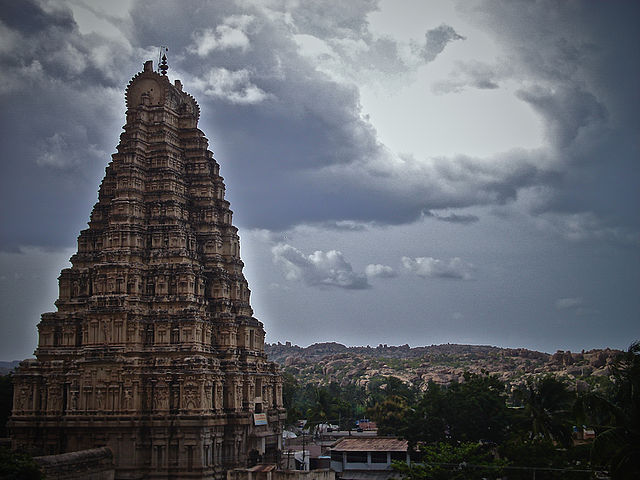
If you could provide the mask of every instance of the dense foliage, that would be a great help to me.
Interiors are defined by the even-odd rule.
[[[594,426],[597,434],[592,451],[592,459],[596,462],[607,465],[614,479],[640,479],[640,342],[636,342],[610,367],[613,386],[608,396],[596,391],[583,396],[578,401],[575,409],[578,418]]]
[[[285,373],[283,387],[283,400],[287,413],[287,422],[294,425],[298,419],[307,419],[309,427],[321,424],[334,424],[344,429],[354,428],[356,420],[363,415],[366,401],[366,392],[360,387],[353,385],[342,387],[336,383],[332,383],[327,386],[319,386],[311,384],[300,386],[296,380],[291,374]]]
[[[8,433],[6,428],[6,424],[11,414],[13,398],[13,390],[12,375],[0,376],[0,437],[7,437]]]
[[[604,470],[609,472],[614,480],[640,479],[640,343],[635,343],[610,366],[611,382],[605,378],[591,385],[589,393],[578,393],[561,379],[550,375],[529,378],[518,385],[507,386],[496,377],[486,374],[465,374],[463,381],[444,386],[430,382],[423,393],[394,377],[371,378],[366,388],[350,384],[344,387],[332,382],[326,386],[312,384],[298,385],[294,376],[288,374],[285,379],[285,402],[290,423],[305,417],[311,426],[323,423],[339,424],[342,429],[355,428],[355,419],[366,416],[376,421],[381,435],[396,435],[408,440],[415,462],[412,466],[396,465],[398,474],[412,480],[450,478],[460,479],[493,478],[503,475],[510,479],[531,479],[534,471],[537,479],[592,478],[595,471]],[[592,442],[580,442],[576,435],[584,424],[596,429],[596,439]]]
[[[26,454],[13,452],[5,448],[0,448],[0,478],[4,480],[40,480],[45,478],[39,467],[30,456]]]
[[[22,453],[12,451],[7,448],[0,448],[0,479],[5,480],[39,480],[45,478],[38,466],[29,455]],[[8,431],[6,425],[11,414],[13,398],[13,384],[11,375],[0,376],[0,437],[8,437]]]
[[[483,480],[487,478],[497,478],[502,475],[505,462],[495,458],[494,452],[490,445],[474,442],[465,442],[454,445],[443,442],[430,443],[421,447],[421,462],[410,466],[405,463],[394,463],[394,469],[404,478],[411,480],[431,479],[436,480]]]

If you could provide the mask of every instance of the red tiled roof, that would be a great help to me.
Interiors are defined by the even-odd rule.
[[[267,472],[274,471],[277,467],[277,465],[271,464],[259,464],[255,466],[248,469],[249,471],[254,472]]]
[[[397,451],[406,452],[408,448],[408,442],[402,439],[386,437],[350,437],[348,438],[344,438],[338,441],[331,447],[332,451]]]

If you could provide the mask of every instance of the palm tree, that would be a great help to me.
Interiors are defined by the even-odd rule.
[[[327,389],[323,387],[314,387],[313,394],[313,402],[307,411],[307,426],[312,433],[320,423],[326,423],[332,419],[335,411],[335,399],[332,397]]]
[[[523,406],[522,417],[522,428],[526,433],[528,440],[545,440],[567,446],[572,444],[570,414],[573,396],[564,383],[552,376],[546,376],[536,381],[530,379],[514,393],[515,400]]]
[[[610,367],[610,371],[614,386],[614,391],[611,397],[607,398],[597,393],[586,394],[580,400],[577,411],[584,420],[595,427],[597,435],[592,447],[592,459],[596,462],[602,462],[608,466],[613,479],[618,480],[635,479],[640,478],[640,342],[634,342],[627,351],[620,355]]]

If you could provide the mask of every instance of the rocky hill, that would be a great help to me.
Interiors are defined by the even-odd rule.
[[[4,361],[0,361],[0,375],[6,375],[10,373],[19,365],[20,361],[17,360],[15,361],[8,362]]]
[[[444,384],[461,380],[465,371],[476,373],[486,372],[497,375],[507,383],[520,383],[525,377],[552,374],[565,378],[578,388],[598,384],[609,375],[607,367],[621,351],[610,349],[601,349],[578,352],[562,351],[551,354],[521,348],[513,349],[488,346],[447,344],[419,347],[379,345],[375,347],[349,347],[335,342],[314,344],[304,348],[288,343],[265,344],[265,350],[270,360],[280,363],[285,372],[293,374],[300,382],[322,384],[337,382],[343,385],[354,383],[363,387],[377,377],[394,376],[409,384],[424,389],[429,381]]]

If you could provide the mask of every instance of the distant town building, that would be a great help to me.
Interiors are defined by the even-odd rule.
[[[356,425],[358,429],[365,431],[377,430],[377,426],[375,422],[371,421],[368,419],[361,419],[356,421]]]
[[[111,448],[117,479],[224,478],[227,470],[257,462],[276,462],[281,446],[282,383],[277,366],[265,358],[263,324],[253,317],[237,234],[218,165],[198,124],[200,110],[195,98],[183,91],[180,81],[169,83],[164,60],[158,73],[148,61],[126,89],[126,122],[117,150],[108,166],[87,228],[80,233],[77,252],[60,275],[57,312],[42,314],[36,359],[24,361],[16,372],[13,414],[10,423],[13,447],[47,455],[105,447]]]
[[[339,440],[331,448],[331,470],[335,471],[338,478],[345,480],[385,480],[393,476],[392,461],[410,462],[408,447],[408,442],[394,437],[347,437]]]

